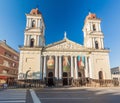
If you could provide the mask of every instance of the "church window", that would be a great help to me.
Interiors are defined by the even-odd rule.
[[[98,49],[99,48],[98,43],[98,41],[95,41],[95,48]]]
[[[33,37],[30,41],[30,47],[34,47],[34,39]]]
[[[98,76],[99,74],[99,79],[103,79],[103,72],[101,71],[99,71]]]
[[[94,23],[93,26],[93,31],[96,31],[96,27]]]
[[[35,27],[35,20],[33,20],[32,23],[32,27]]]

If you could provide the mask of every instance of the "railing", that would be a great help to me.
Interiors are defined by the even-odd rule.
[[[91,87],[108,87],[119,86],[119,81],[117,80],[100,80],[88,78],[83,78],[75,79],[71,78],[69,82],[70,82],[69,86],[78,87],[84,86]],[[7,85],[9,86],[6,88],[43,88],[47,86],[47,81],[40,80],[36,80],[32,79],[34,80],[28,79],[26,80],[20,80],[9,82]],[[59,80],[56,80],[55,83],[57,84],[53,85],[57,87],[59,85],[56,83],[59,83]],[[0,87],[2,88],[3,86],[2,84]],[[63,82],[62,80],[61,84]],[[61,86],[63,86],[62,84]]]

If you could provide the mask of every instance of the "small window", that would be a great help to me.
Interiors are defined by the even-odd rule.
[[[10,67],[10,65],[8,61],[6,60],[3,61],[3,66]]]
[[[33,20],[32,23],[32,27],[35,27],[35,20]]]
[[[13,56],[13,57],[16,61],[18,59],[17,56]]]
[[[99,49],[98,41],[95,41],[95,48],[98,49]]]
[[[30,42],[30,47],[34,47],[34,38],[32,38]]]
[[[93,26],[93,31],[96,31],[96,27],[94,23]]]
[[[2,72],[3,74],[7,74],[7,70],[3,70]]]
[[[14,63],[11,64],[13,65],[11,66],[16,67],[16,64]]]

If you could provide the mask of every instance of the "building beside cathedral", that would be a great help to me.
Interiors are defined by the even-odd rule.
[[[45,45],[45,37],[44,39],[45,33],[45,26],[44,21],[42,15],[37,8],[36,9],[32,9],[30,13],[26,15],[26,26],[24,34],[24,46],[20,48],[19,74],[18,77],[19,80],[32,79],[38,79],[44,81],[46,81],[48,85],[56,85],[53,83],[60,83],[63,85],[69,85],[73,82],[71,81],[76,81],[80,79],[81,78],[89,78],[99,80],[105,79],[103,80],[111,79],[110,67],[109,56],[109,50],[104,48],[104,34],[102,33],[101,26],[101,21],[95,14],[91,13],[88,14],[85,19],[83,28],[84,38],[84,44],[82,45],[68,39],[66,33],[64,35],[64,39],[54,43],[47,45]]]
[[[0,85],[6,83],[9,85],[13,84],[13,83],[17,78],[18,72],[19,58],[19,53],[10,46],[7,44],[6,40],[0,40]]]

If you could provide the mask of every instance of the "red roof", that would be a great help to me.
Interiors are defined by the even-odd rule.
[[[30,13],[31,14],[33,15],[36,14],[34,15],[41,14],[38,9],[37,7],[36,9],[32,9]]]
[[[89,14],[86,18],[87,19],[97,19],[96,14],[90,13]]]

